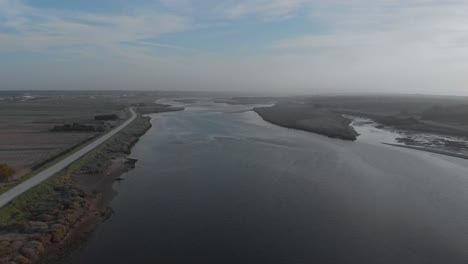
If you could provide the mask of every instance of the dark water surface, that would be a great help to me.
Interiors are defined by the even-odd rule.
[[[321,263],[468,263],[468,161],[410,150],[360,142],[346,142],[304,132],[286,129],[266,123],[253,112],[237,112],[246,106],[202,105],[181,112],[152,115],[153,127],[134,148],[132,157],[139,160],[135,169],[125,175],[126,180],[118,185],[119,194],[111,204],[116,213],[109,221],[101,225],[88,243],[70,257],[68,263],[280,263],[284,264]]]

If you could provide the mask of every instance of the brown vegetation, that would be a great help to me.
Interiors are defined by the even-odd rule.
[[[161,104],[152,104],[150,105],[141,105],[137,107],[137,111],[140,113],[145,114],[158,113],[163,112],[180,111],[185,109],[182,107],[174,107],[169,105]]]
[[[109,114],[107,115],[96,115],[94,118],[94,120],[100,121],[117,120],[120,118],[115,114]]]
[[[0,181],[4,181],[3,182],[10,180],[14,173],[14,171],[11,167],[6,164],[0,164]]]
[[[95,127],[97,126],[87,125],[74,123],[72,124],[66,124],[58,126],[53,126],[55,127],[50,130],[53,132],[95,132],[99,131],[100,132],[104,130],[103,128]]]

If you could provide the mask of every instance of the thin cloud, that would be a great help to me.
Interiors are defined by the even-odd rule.
[[[221,6],[219,8],[221,14],[229,18],[233,19],[251,15],[259,15],[269,17],[282,17],[290,15],[296,11],[301,7],[309,1],[306,0],[244,0],[240,1],[235,1],[235,3],[225,3]]]
[[[193,7],[192,2],[191,0],[160,0],[160,3],[164,6],[170,10],[176,11],[179,12],[184,12],[191,11]]]
[[[12,0],[0,0],[0,6],[3,10],[1,15],[7,22],[4,26],[10,28],[10,33],[3,33],[0,45],[0,51],[19,49],[39,50],[48,48],[87,45],[105,46],[110,45],[116,45],[122,42],[132,42],[157,37],[166,33],[180,32],[192,28],[191,20],[184,17],[147,10],[137,11],[127,15],[107,15],[77,12],[59,12],[52,10],[33,8]]]

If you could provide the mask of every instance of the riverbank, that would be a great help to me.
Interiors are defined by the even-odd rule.
[[[258,114],[266,121],[283,127],[302,130],[327,136],[333,138],[338,138],[346,140],[356,140],[358,133],[349,125],[353,120],[343,117],[342,115],[323,109],[315,108],[311,106],[291,104],[276,104],[275,106],[254,108],[253,110]]]
[[[133,167],[136,161],[127,158],[133,146],[144,133],[151,128],[150,118],[139,115],[130,125],[112,138],[67,168],[30,191],[20,196],[11,203],[0,210],[0,263],[56,263],[68,252],[81,244],[96,227],[110,216],[112,212],[108,205],[114,195],[113,184],[120,175]]]

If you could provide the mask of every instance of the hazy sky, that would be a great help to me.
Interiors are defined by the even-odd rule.
[[[322,92],[380,92],[458,94],[468,95],[468,0],[257,0],[83,0],[77,1],[55,0],[0,0],[0,89],[133,89],[261,91],[317,93]]]

